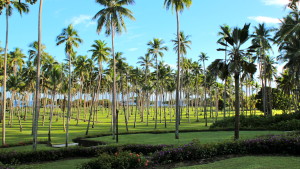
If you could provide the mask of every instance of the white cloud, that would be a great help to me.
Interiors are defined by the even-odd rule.
[[[138,48],[132,48],[128,49],[128,51],[133,52],[138,50]]]
[[[253,20],[260,23],[276,24],[280,23],[280,19],[276,18],[261,16],[258,16],[254,17],[248,17],[248,19]]]
[[[81,24],[85,24],[87,26],[93,25],[97,23],[94,21],[92,21],[92,16],[86,15],[79,15],[81,16],[74,17],[69,21],[67,22],[69,23],[71,22],[74,26],[77,25]]]
[[[289,2],[289,0],[262,0],[265,5],[278,5],[283,6],[288,4]]]

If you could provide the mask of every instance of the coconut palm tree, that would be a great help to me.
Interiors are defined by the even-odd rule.
[[[156,82],[155,101],[156,105],[155,103],[155,129],[157,128],[157,124],[158,104],[158,85],[159,81],[158,76],[159,78],[158,69],[158,56],[163,57],[164,55],[163,51],[167,51],[168,49],[168,47],[164,46],[164,41],[161,39],[155,38],[147,44],[149,48],[148,47],[148,52],[151,56],[152,54],[153,59],[155,59],[156,78]]]
[[[27,4],[25,3],[20,2],[16,1],[2,1],[1,0],[2,4],[0,4],[0,10],[5,8],[6,10],[6,40],[4,54],[4,58],[3,85],[3,91],[2,98],[3,96],[2,103],[2,127],[2,144],[5,145],[6,143],[6,131],[5,120],[6,114],[5,116],[6,106],[6,90],[7,72],[7,56],[8,52],[9,26],[9,18],[12,14],[14,8],[22,15],[23,13],[27,13],[29,12],[29,8]]]
[[[141,65],[139,66],[142,66],[145,72],[145,87],[144,85],[143,89],[146,90],[146,99],[147,109],[146,107],[147,115],[147,127],[148,125],[149,109],[150,98],[149,97],[150,84],[149,74],[150,72],[149,68],[153,66],[153,58],[151,58],[149,53],[147,53],[143,58],[142,56],[137,59],[140,61],[136,62]]]
[[[111,49],[108,47],[106,42],[101,40],[95,40],[93,45],[91,47],[93,48],[88,52],[92,52],[92,59],[98,63],[98,80],[97,93],[98,93],[101,87],[101,83],[103,71],[103,67],[102,63],[108,61],[108,57],[110,54]]]
[[[50,71],[47,72],[47,76],[49,76],[49,79],[47,79],[46,84],[51,90],[52,103],[51,105],[50,114],[50,118],[48,134],[48,144],[51,145],[51,132],[52,124],[53,114],[55,99],[56,94],[59,87],[62,82],[63,76],[63,68],[61,64],[55,63],[54,62],[53,66]]]
[[[272,40],[271,37],[271,29],[266,27],[264,23],[263,24],[259,24],[258,27],[254,27],[255,31],[254,30],[254,35],[252,35],[253,38],[252,43],[255,45],[260,46],[260,48],[257,48],[257,51],[259,58],[260,75],[263,92],[263,106],[264,114],[267,115],[271,115],[270,112],[267,112],[267,104],[266,106],[267,100],[268,100],[266,91],[264,90],[266,86],[266,56],[267,52],[271,49],[270,41]]]
[[[113,95],[112,99],[113,111],[113,127],[112,132],[113,138],[115,138],[116,122],[116,68],[115,49],[114,42],[116,33],[121,34],[124,29],[126,32],[126,25],[124,21],[124,18],[128,18],[132,20],[135,20],[130,10],[124,7],[126,5],[134,4],[134,0],[96,0],[96,2],[105,7],[98,12],[97,12],[93,18],[93,19],[97,19],[98,23],[97,27],[97,31],[99,34],[102,30],[104,26],[106,30],[105,32],[106,36],[111,35],[112,43],[112,49],[111,47],[113,62],[114,63],[113,70]]]
[[[223,47],[227,47],[230,49],[221,48],[223,49],[218,49],[218,51],[227,51],[230,58],[229,61],[229,66],[230,72],[234,74],[235,86],[235,124],[234,139],[237,140],[239,139],[239,130],[240,124],[239,126],[240,116],[240,77],[242,70],[247,69],[248,72],[254,72],[256,71],[256,67],[253,63],[249,63],[243,59],[250,53],[254,51],[258,47],[254,45],[249,47],[245,49],[241,49],[248,41],[251,37],[249,31],[250,24],[245,24],[243,28],[242,29],[237,27],[233,29],[232,33],[227,33],[227,38],[226,36],[225,41],[229,44],[220,43]]]
[[[69,63],[68,67],[69,71],[68,74],[69,72],[69,80],[68,99],[68,107],[67,114],[66,133],[66,147],[68,147],[69,129],[69,121],[71,109],[71,85],[72,87],[71,80],[71,69],[72,63],[71,65],[72,60],[72,56],[74,53],[74,47],[79,47],[79,44],[82,43],[82,39],[79,37],[78,32],[74,29],[72,24],[65,28],[63,29],[61,34],[57,36],[56,42],[57,40],[57,45],[61,45],[61,44],[65,43],[65,52]]]
[[[199,61],[202,62],[204,71],[204,116],[206,123],[205,121],[205,126],[207,126],[207,110],[206,112],[207,101],[206,97],[207,93],[206,92],[207,86],[206,81],[207,83],[206,76],[207,74],[205,65],[205,61],[209,60],[208,59],[208,57],[206,53],[202,52],[201,52],[199,56]]]
[[[177,27],[177,36],[178,46],[181,46],[180,41],[180,18],[179,14],[182,13],[185,8],[189,8],[192,4],[192,0],[166,0],[164,1],[164,5],[168,11],[169,8],[172,8],[173,11],[174,9],[176,13]],[[181,51],[180,53],[180,48],[178,48],[177,55],[177,79],[176,98],[176,113],[175,138],[178,139],[179,139],[179,133],[180,109],[179,104],[180,77],[180,57]]]
[[[225,43],[225,48],[227,49],[226,45],[227,45],[227,41],[226,43],[225,38],[226,38],[228,33],[229,35],[231,31],[232,31],[230,27],[228,25],[224,24],[225,25],[221,26],[220,25],[221,31],[217,34],[222,37],[218,40],[218,43]],[[227,96],[226,92],[227,88],[226,82],[227,84],[227,76],[223,76],[224,78],[224,90],[223,94],[224,104],[224,117],[226,117],[226,94]],[[226,49],[225,52],[225,63],[227,63],[227,51]]]

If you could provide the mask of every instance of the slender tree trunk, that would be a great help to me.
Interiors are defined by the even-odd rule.
[[[181,44],[180,39],[180,24],[179,11],[177,10],[176,9],[177,26],[177,39],[178,43],[177,64],[177,77],[176,94],[176,117],[175,134],[175,139],[179,139],[179,132],[180,114],[180,103],[179,99],[180,79],[180,48]]]
[[[113,64],[113,89],[112,106],[112,116],[113,116],[112,118],[113,122],[112,135],[113,139],[115,139],[116,129],[116,61],[114,47],[114,40],[115,32],[115,28],[113,24],[113,22],[111,22],[111,26],[112,34],[111,39],[112,37],[112,48]]]
[[[35,107],[34,116],[33,135],[33,149],[35,152],[37,148],[38,122],[39,115],[40,109],[40,69],[42,50],[42,18],[43,4],[43,0],[40,0],[38,26],[38,49],[37,68],[37,75],[36,82],[35,101]]]
[[[157,56],[158,58],[157,54],[155,58],[156,60],[156,82],[155,97],[155,129],[157,129],[157,122],[158,118],[157,120],[158,114],[158,60]]]
[[[234,140],[238,140],[239,138],[240,118],[240,99],[239,92],[240,88],[239,90],[240,77],[239,73],[236,72],[234,76],[235,82],[235,127],[234,136]]]
[[[52,103],[50,113],[50,119],[48,133],[48,145],[51,145],[51,131],[52,125],[53,113],[54,105],[55,91],[56,86],[54,84],[54,88],[52,92]]]
[[[71,75],[72,77],[71,70],[71,65],[72,67],[71,62],[72,62],[71,59],[71,54],[67,54],[69,58],[69,68],[68,72],[69,70],[69,75],[68,90],[68,104],[67,115],[66,130],[66,145],[64,146],[68,147],[69,133],[69,124],[71,113],[71,92],[72,82]]]

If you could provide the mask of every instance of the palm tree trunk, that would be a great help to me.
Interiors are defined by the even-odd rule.
[[[34,116],[33,135],[33,150],[36,151],[37,147],[37,141],[38,121],[40,109],[40,69],[42,50],[42,18],[43,4],[43,0],[40,0],[39,12],[38,31],[38,49],[37,68],[37,75],[36,82],[35,101],[35,107]]]
[[[55,88],[56,88],[54,84],[54,88],[52,92],[52,103],[50,113],[50,119],[48,133],[48,145],[51,145],[51,130],[52,126],[53,114],[54,104],[55,92]]]
[[[175,139],[179,139],[179,132],[180,114],[180,104],[179,100],[180,78],[180,48],[181,44],[180,39],[180,23],[179,12],[180,11],[176,10],[177,28],[177,39],[178,43],[177,64],[177,78],[176,95],[176,117],[175,134]]]
[[[239,86],[240,80],[239,73],[236,72],[234,76],[235,82],[235,127],[234,136],[234,140],[238,140],[239,138],[239,131],[240,123],[239,125],[240,119],[240,102],[239,89],[240,91]]]
[[[70,119],[71,107],[71,89],[72,85],[71,74],[71,54],[67,54],[69,58],[69,68],[68,72],[69,70],[69,75],[68,90],[68,104],[67,115],[66,130],[66,145],[64,146],[68,147],[69,131],[69,123]]]
[[[157,122],[158,118],[157,120],[158,112],[158,61],[157,56],[158,58],[157,54],[155,58],[156,58],[156,84],[155,97],[156,95],[155,100],[155,129],[157,129]]]
[[[112,48],[111,52],[112,50],[113,62],[113,88],[112,93],[113,91],[112,100],[112,124],[113,122],[112,129],[112,135],[113,139],[115,139],[116,129],[116,62],[114,46],[115,27],[114,26],[112,21],[111,24],[111,28],[112,34],[111,32],[112,37],[111,35],[112,44]],[[112,17],[111,20],[113,20]]]

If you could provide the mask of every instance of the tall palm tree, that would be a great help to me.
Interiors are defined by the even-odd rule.
[[[207,126],[207,110],[206,112],[207,101],[206,97],[207,93],[206,94],[207,84],[206,76],[207,74],[205,65],[205,61],[209,60],[208,59],[208,57],[206,53],[202,52],[201,52],[199,56],[199,61],[201,61],[203,65],[204,73],[204,115],[205,119],[206,123],[205,121],[205,126]]]
[[[112,132],[113,138],[115,138],[116,122],[116,65],[115,52],[114,47],[115,33],[121,34],[124,29],[126,32],[126,25],[124,21],[124,17],[128,18],[132,20],[135,20],[130,10],[124,7],[124,5],[127,5],[134,4],[134,0],[96,0],[96,2],[105,7],[102,9],[98,12],[97,12],[93,18],[94,19],[98,19],[97,31],[99,34],[102,30],[104,26],[106,30],[105,32],[106,36],[111,35],[112,43],[112,56],[114,65],[113,68],[113,94],[112,101],[113,109],[112,115],[113,113],[113,127]]]
[[[158,56],[163,57],[164,55],[163,51],[167,51],[169,49],[165,46],[162,45],[164,45],[164,41],[161,39],[155,38],[147,44],[149,46],[148,51],[149,54],[153,56],[153,59],[155,59],[156,77],[156,89],[155,96],[156,94],[155,100],[156,104],[155,105],[155,129],[157,128],[157,124],[158,104],[158,80],[159,82],[158,76],[159,78],[158,69]]]
[[[141,65],[139,66],[142,66],[145,72],[145,87],[144,85],[143,89],[146,90],[146,101],[147,109],[146,107],[147,115],[147,127],[148,125],[149,109],[150,97],[149,99],[150,82],[149,75],[150,71],[149,68],[153,66],[153,58],[150,57],[149,53],[147,53],[143,58],[142,56],[137,59],[140,61],[136,62]]]
[[[165,0],[164,2],[164,6],[165,6],[167,10],[171,7],[173,11],[174,9],[176,13],[177,27],[177,36],[178,46],[181,46],[180,41],[180,19],[179,15],[185,8],[189,8],[192,4],[192,0]],[[178,139],[179,139],[179,123],[180,119],[179,114],[180,116],[179,99],[180,81],[180,57],[181,51],[180,53],[180,48],[178,48],[177,55],[177,78],[176,97],[176,124],[175,129],[176,127],[175,134],[175,138]]]
[[[63,29],[61,34],[57,36],[56,42],[57,40],[57,45],[61,45],[61,44],[65,43],[65,52],[68,59],[69,65],[68,64],[69,73],[68,71],[69,75],[68,81],[69,80],[68,99],[67,119],[66,128],[66,147],[68,147],[69,129],[69,121],[71,109],[71,85],[72,87],[71,80],[71,69],[72,63],[71,65],[72,60],[72,56],[74,53],[74,48],[72,47],[79,47],[79,44],[82,43],[82,39],[79,37],[78,32],[74,29],[72,24],[65,28]]]
[[[13,11],[13,8],[17,9],[18,12],[22,15],[23,13],[27,13],[29,12],[29,8],[27,4],[25,3],[20,2],[16,1],[2,1],[1,7],[0,8],[5,9],[6,9],[6,40],[4,54],[4,66],[3,77],[3,93],[2,98],[3,96],[2,103],[2,127],[2,144],[5,145],[6,143],[6,131],[5,120],[6,114],[5,116],[6,106],[6,90],[7,72],[7,60],[8,48],[9,30],[9,16],[11,16]]]
[[[246,69],[250,72],[254,72],[256,71],[256,67],[253,63],[249,63],[243,59],[246,57],[247,53],[248,54],[255,51],[254,49],[258,47],[254,45],[249,47],[245,49],[241,49],[248,41],[251,37],[249,31],[250,24],[245,24],[243,28],[241,29],[237,27],[233,29],[232,33],[227,33],[227,38],[226,36],[225,41],[229,44],[220,43],[223,47],[228,47],[229,49],[226,48],[218,49],[218,51],[225,51],[227,50],[229,57],[230,55],[229,66],[230,72],[234,74],[235,86],[235,124],[234,139],[237,140],[239,139],[239,130],[240,124],[239,126],[240,116],[240,77],[242,70]]]
[[[254,27],[255,31],[254,30],[254,35],[252,35],[253,38],[252,43],[258,46],[260,46],[261,47],[257,49],[257,51],[259,58],[260,64],[259,62],[260,68],[260,75],[263,93],[263,106],[264,114],[267,115],[271,115],[270,112],[267,111],[267,93],[265,89],[266,87],[266,56],[267,52],[271,49],[270,41],[272,40],[271,35],[271,29],[266,27],[264,23],[262,24],[260,24],[256,27]]]
[[[108,47],[106,42],[101,40],[95,40],[93,45],[91,47],[93,48],[88,52],[92,52],[92,59],[98,63],[98,80],[97,93],[98,93],[101,87],[101,83],[103,71],[103,67],[102,63],[108,61],[108,57],[110,54],[111,49]]]
[[[221,31],[217,34],[222,37],[218,40],[218,43],[224,43],[225,41],[226,46],[225,44],[225,49],[227,49],[226,44],[227,46],[227,41],[226,43],[225,39],[227,36],[228,33],[229,35],[231,31],[232,31],[230,27],[228,25],[224,24],[225,25],[221,26],[220,25]],[[223,76],[225,80],[224,81],[224,91],[223,95],[224,103],[224,117],[226,117],[226,97],[227,83],[226,85],[227,81],[227,77],[225,76]],[[225,50],[225,62],[227,65],[227,50]]]

